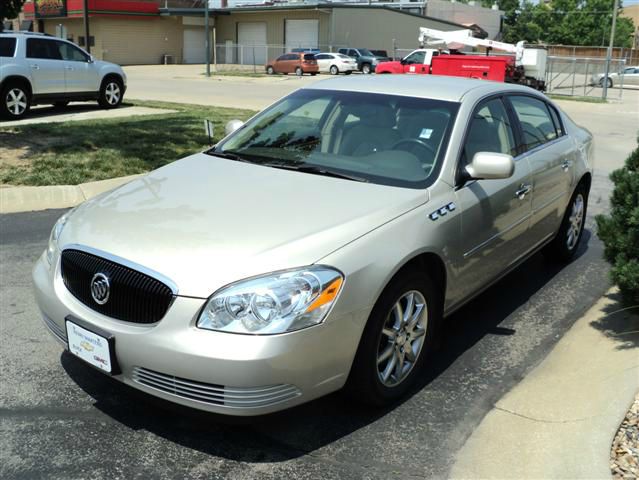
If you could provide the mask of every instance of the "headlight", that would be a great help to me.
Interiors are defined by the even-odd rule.
[[[51,232],[47,249],[46,253],[46,257],[49,264],[52,264],[54,257],[54,255],[58,248],[58,240],[61,233],[70,215],[73,210],[70,210],[58,219]]]
[[[274,334],[297,330],[321,323],[326,316],[338,295],[343,283],[343,275],[335,269],[321,266],[312,266],[305,268],[273,273],[236,283],[224,288],[209,298],[197,322],[198,328],[236,333],[263,334]]]

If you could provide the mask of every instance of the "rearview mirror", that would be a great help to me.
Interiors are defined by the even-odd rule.
[[[513,157],[511,155],[491,152],[479,152],[474,155],[471,163],[465,167],[466,174],[472,179],[504,179],[513,176],[515,166]]]
[[[225,129],[225,135],[229,135],[240,128],[244,125],[244,122],[240,121],[241,120],[233,119],[235,120],[231,120],[226,124]]]

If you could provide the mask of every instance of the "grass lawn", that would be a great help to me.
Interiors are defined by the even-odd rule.
[[[209,142],[204,129],[204,118],[215,122],[215,142],[223,136],[225,123],[234,118],[244,120],[255,112],[246,110],[157,102],[130,101],[126,103],[142,106],[173,109],[178,111],[172,113],[97,120],[36,124],[3,128],[0,123],[0,184],[41,186],[46,185],[71,185],[147,172],[206,148]]]

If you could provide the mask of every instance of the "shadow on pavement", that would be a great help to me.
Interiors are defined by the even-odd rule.
[[[433,388],[431,382],[443,373],[463,354],[486,336],[493,335],[506,337],[516,334],[515,330],[499,326],[502,322],[522,306],[562,270],[562,266],[547,262],[541,254],[536,254],[507,276],[446,320],[445,335],[440,351],[431,361],[431,367],[402,402],[384,409],[374,409],[350,402],[339,392],[286,411],[259,417],[228,417],[185,408],[144,394],[94,370],[66,352],[61,355],[62,366],[68,374],[95,402],[94,406],[114,420],[134,430],[145,430],[176,444],[211,455],[244,462],[281,462],[302,456],[349,435],[375,422],[424,389]],[[587,252],[591,233],[586,229],[576,258]]]
[[[627,306],[622,303],[622,298],[619,292],[611,293],[605,297],[613,301],[603,309],[605,316],[590,323],[591,326],[600,331],[606,336],[616,341],[618,344],[616,348],[620,350],[639,348],[639,305],[633,305]]]

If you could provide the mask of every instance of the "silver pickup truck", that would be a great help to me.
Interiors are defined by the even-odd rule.
[[[28,32],[0,32],[0,117],[15,120],[22,118],[27,114],[31,106],[39,104],[52,104],[58,107],[64,107],[71,101],[84,101],[97,100],[101,108],[116,108],[121,104],[126,88],[126,75],[120,66],[107,62],[95,60],[92,56],[71,42],[44,34]]]

